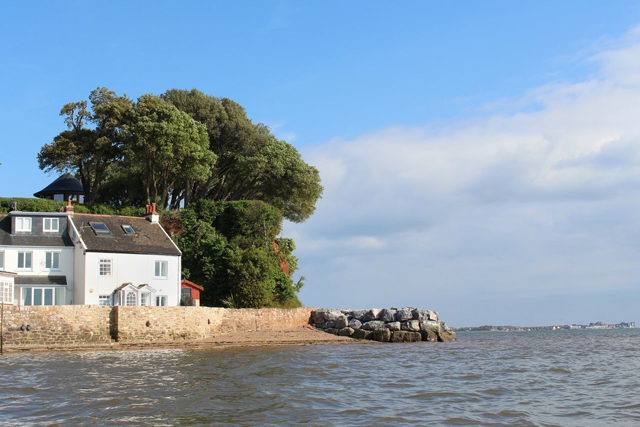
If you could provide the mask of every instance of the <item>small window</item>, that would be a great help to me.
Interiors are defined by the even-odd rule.
[[[136,306],[136,296],[134,292],[128,292],[126,296],[126,306]]]
[[[2,281],[1,283],[0,281],[0,301],[4,302],[6,304],[12,304],[13,302],[13,283],[9,282]]]
[[[100,259],[99,264],[99,275],[102,276],[111,276],[112,272],[112,260],[110,259]]]
[[[151,299],[151,294],[149,293],[141,293],[140,298],[140,305],[142,306],[146,306],[150,305]]]
[[[109,306],[111,305],[110,300],[110,295],[99,295],[98,299],[100,307],[101,306]]]
[[[192,297],[192,293],[190,288],[182,288],[181,291],[181,296],[184,297]]]
[[[18,269],[31,269],[32,267],[32,253],[30,252],[18,252]]]
[[[111,236],[112,234],[108,228],[104,223],[98,222],[91,222],[89,223],[96,235],[101,236]]]
[[[43,231],[46,232],[55,232],[59,231],[59,218],[44,218],[43,225]]]
[[[156,299],[156,305],[159,306],[166,306],[167,304],[167,296],[158,296]]]
[[[131,225],[125,225],[127,224],[123,225],[122,224],[122,228],[126,235],[131,235],[135,234],[135,232]]]
[[[167,261],[156,261],[155,264],[155,269],[154,276],[157,278],[167,278]]]
[[[48,269],[59,269],[59,261],[60,253],[58,252],[46,252],[45,257],[45,268]]]
[[[32,228],[32,218],[28,217],[16,217],[15,220],[16,231],[19,232],[30,232]]]

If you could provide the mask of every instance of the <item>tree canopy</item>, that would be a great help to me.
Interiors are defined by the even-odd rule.
[[[132,107],[132,101],[125,96],[117,96],[116,93],[105,88],[97,88],[89,94],[90,109],[86,100],[65,104],[60,112],[68,129],[55,136],[52,143],[45,144],[38,155],[39,167],[44,170],[62,173],[66,170],[74,171],[85,189],[85,203],[92,204],[96,202],[100,186],[106,178],[109,169],[112,164],[122,159],[122,134],[121,129]]]
[[[205,291],[201,295],[201,304],[234,307],[294,307],[301,306],[296,294],[302,286],[301,282],[294,284],[291,277],[297,268],[297,258],[291,254],[296,247],[291,239],[276,238],[281,230],[282,215],[277,209],[263,202],[257,201],[215,202],[202,200],[181,211],[167,213],[162,217],[163,224],[183,252],[183,272],[188,278],[204,287]]]
[[[105,88],[98,88],[89,95],[91,106],[85,101],[66,104],[61,111],[68,128],[43,147],[37,157],[41,170],[74,171],[85,188],[87,203],[104,203],[122,206],[155,202],[164,208],[175,209],[202,200],[220,201],[259,200],[270,204],[280,210],[285,218],[300,223],[312,215],[323,190],[318,170],[304,161],[295,147],[276,138],[266,125],[252,123],[242,106],[230,99],[211,96],[196,90],[171,89],[158,97],[146,93],[134,102]]]

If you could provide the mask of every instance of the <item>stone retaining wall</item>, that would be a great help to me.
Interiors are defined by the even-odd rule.
[[[18,307],[4,306],[3,340],[5,345],[27,346],[105,344],[111,342],[111,308],[98,306],[55,306],[33,307]]]
[[[5,306],[4,312],[3,341],[5,346],[38,347],[53,345],[85,345],[110,343],[113,339],[119,342],[146,342],[176,340],[206,339],[215,335],[237,331],[274,330],[287,330],[308,325],[312,308],[284,309],[232,309],[204,307],[109,307],[76,305],[71,306],[17,307]]]

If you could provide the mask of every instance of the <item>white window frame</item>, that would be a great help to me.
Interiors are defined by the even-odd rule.
[[[98,298],[98,302],[100,306],[111,306],[111,296],[109,295],[99,295]]]
[[[143,292],[141,293],[140,294],[140,306],[150,306],[152,302],[152,296],[150,292]]]
[[[14,284],[10,282],[6,281],[0,281],[0,301],[4,302],[6,304],[13,304],[13,292]]]
[[[137,296],[135,292],[133,291],[127,291],[125,294],[125,306],[137,306]],[[129,298],[132,297],[134,298]]]
[[[20,293],[19,304],[23,305],[24,300],[23,293],[27,288],[31,289],[31,297],[29,306],[36,306],[34,303],[35,297],[35,291],[40,289],[41,293],[41,304],[36,305],[39,306],[55,306],[57,301],[56,297],[59,292],[63,292],[63,304],[67,303],[64,296],[65,289],[61,287],[55,287],[47,286],[43,287],[39,286],[27,286],[25,287],[20,287]],[[49,305],[45,304],[45,294],[47,290],[51,290],[52,296],[52,304]]]
[[[15,224],[16,232],[31,232],[32,228],[32,218],[30,217],[16,217],[15,220]]]
[[[168,261],[164,261],[158,260],[159,261],[155,261],[154,268],[154,278],[157,279],[167,279],[168,277]]]
[[[46,252],[45,253],[45,269],[55,271],[60,270],[60,252],[58,251],[48,251]],[[56,264],[58,265],[53,265]]]
[[[33,253],[30,251],[18,251],[17,256],[18,254],[17,261],[17,270],[27,271],[31,271],[32,270],[33,262]],[[21,256],[22,254],[22,267],[20,266]],[[27,259],[28,261],[28,267],[27,264]]]
[[[102,259],[102,257],[99,261],[99,276],[112,276],[113,270],[113,264],[112,259]]]
[[[156,306],[167,306],[168,298],[168,296],[164,295],[158,295],[160,296],[156,296]]]
[[[59,230],[59,218],[53,218],[45,217],[47,218],[43,218],[43,232],[58,232]]]

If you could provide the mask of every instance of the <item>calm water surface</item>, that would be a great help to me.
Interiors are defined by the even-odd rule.
[[[447,343],[325,345],[214,350],[170,350],[34,354],[11,354],[0,357],[0,425],[187,426],[214,425],[254,426],[304,425],[315,426],[389,426],[406,425],[453,426],[640,426],[640,334],[639,330],[459,334],[459,342]]]

